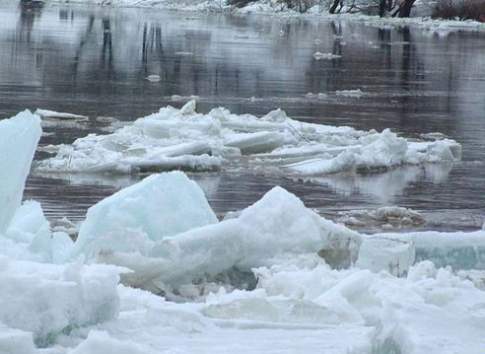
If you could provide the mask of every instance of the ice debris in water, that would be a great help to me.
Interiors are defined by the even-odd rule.
[[[275,110],[260,118],[248,114],[236,115],[223,108],[215,108],[207,114],[196,113],[196,104],[193,99],[180,109],[170,107],[162,108],[159,112],[137,120],[131,124],[115,130],[112,134],[102,135],[90,134],[74,141],[72,145],[60,145],[57,150],[51,149],[56,155],[37,164],[37,170],[45,172],[124,173],[160,171],[178,169],[201,171],[219,169],[226,161],[238,159],[240,155],[248,155],[250,166],[272,166],[286,173],[309,176],[358,170],[375,171],[409,164],[413,165],[461,160],[461,145],[450,139],[436,141],[412,141],[404,139],[387,129],[382,132],[356,130],[350,127],[337,127],[296,121],[290,118],[281,110]]]
[[[371,210],[355,210],[342,212],[338,220],[348,226],[353,227],[365,227],[370,228],[374,227],[391,228],[399,228],[417,226],[424,224],[426,219],[417,211],[407,208],[395,206],[387,206]]]
[[[364,94],[364,92],[360,89],[353,89],[351,90],[338,90],[336,91],[336,95],[339,96],[353,98],[359,98],[363,96]]]
[[[55,120],[55,119],[62,120],[87,121],[89,119],[87,116],[69,113],[53,111],[51,110],[42,109],[38,109],[33,113],[44,119],[48,119]]]
[[[318,52],[318,51],[314,53],[313,56],[315,60],[331,60],[341,58],[341,55],[339,55],[331,53],[326,53]]]

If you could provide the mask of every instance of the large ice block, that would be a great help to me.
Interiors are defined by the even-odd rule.
[[[1,183],[0,190],[0,234],[5,231],[21,203],[25,182],[27,178],[37,145],[42,133],[39,117],[26,110],[12,118],[0,121],[0,179]]]
[[[197,227],[203,226],[217,222],[217,218],[208,203],[201,188],[194,182],[188,179],[183,172],[172,172],[149,176],[140,182],[117,193],[103,200],[89,209],[85,220],[80,229],[79,236],[73,250],[73,256],[83,254],[89,257],[95,256],[99,251],[137,251],[144,254],[150,242],[159,241],[166,237],[178,234]]]

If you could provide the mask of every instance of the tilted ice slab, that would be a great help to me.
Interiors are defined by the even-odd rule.
[[[39,116],[46,119],[72,120],[79,121],[86,121],[89,119],[87,116],[69,113],[53,111],[51,110],[41,109],[37,109],[34,113]]]
[[[1,183],[0,192],[0,233],[4,232],[8,226],[15,212],[21,203],[25,182],[29,173],[32,161],[37,145],[42,133],[39,117],[33,114],[28,111],[24,111],[12,118],[0,121],[0,179]]]
[[[385,169],[408,164],[416,165],[427,163],[447,162],[461,159],[461,146],[455,141],[448,139],[432,141],[409,141],[388,130],[381,132],[356,130],[350,127],[337,127],[296,121],[290,118],[281,110],[275,110],[260,118],[248,114],[236,115],[223,108],[215,108],[207,114],[197,114],[195,101],[190,101],[179,110],[172,107],[162,108],[159,112],[137,120],[133,123],[106,135],[90,135],[78,139],[71,145],[58,145],[56,156],[40,162],[37,167],[38,171],[49,172],[130,173],[142,171],[158,171],[180,169],[199,171],[216,170],[242,155],[246,155],[254,166],[276,166],[284,172],[302,175],[324,175],[343,171]]]
[[[78,237],[71,256],[82,254],[91,258],[101,251],[106,250],[114,250],[124,252],[138,252],[145,254],[152,244],[165,238],[199,227],[216,223],[217,218],[208,203],[201,188],[193,181],[189,180],[183,172],[172,172],[149,176],[140,182],[122,190],[96,204],[89,209],[85,220],[81,226]]]

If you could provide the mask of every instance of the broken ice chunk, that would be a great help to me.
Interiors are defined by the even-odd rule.
[[[225,144],[226,146],[239,148],[242,154],[254,154],[268,152],[273,150],[283,145],[284,141],[284,137],[280,134],[276,132],[257,132],[255,133],[247,133],[233,134],[229,136],[225,139]]]
[[[359,251],[359,255],[356,266],[364,269],[368,269],[375,272],[382,271],[387,271],[391,274],[397,276],[402,276],[406,275],[410,267],[414,264],[415,258],[415,248],[414,243],[396,239],[388,238],[380,236],[364,237]]]

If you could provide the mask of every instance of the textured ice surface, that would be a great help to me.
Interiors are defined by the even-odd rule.
[[[203,226],[217,222],[217,218],[205,198],[204,193],[194,181],[189,180],[183,172],[172,172],[149,176],[140,182],[117,193],[103,200],[89,209],[85,220],[81,226],[78,238],[74,247],[73,256],[81,254],[91,257],[102,251],[140,252],[145,255],[152,243],[197,227]]]
[[[42,134],[39,117],[30,113],[29,111],[24,111],[12,118],[0,121],[0,179],[1,183],[0,192],[0,233],[3,233],[7,228],[15,212],[20,205],[22,198],[25,181],[28,175],[37,144]]]
[[[179,110],[171,107],[162,108],[159,112],[137,120],[133,123],[106,135],[90,135],[78,139],[71,145],[62,145],[53,150],[57,155],[41,162],[36,169],[45,172],[97,172],[124,173],[181,169],[199,171],[211,170],[230,165],[231,160],[238,160],[242,154],[249,156],[250,166],[260,166],[280,168],[283,173],[311,176],[358,170],[372,171],[407,165],[455,161],[461,159],[461,146],[453,140],[445,139],[434,141],[411,142],[388,130],[379,133],[374,131],[359,131],[349,127],[338,127],[300,122],[289,118],[283,110],[275,110],[260,118],[248,114],[236,115],[223,108],[214,109],[207,114],[196,113],[195,101],[190,101]]]

